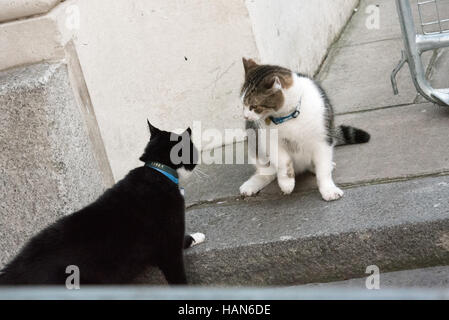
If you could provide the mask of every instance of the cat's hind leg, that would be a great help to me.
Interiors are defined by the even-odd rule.
[[[169,285],[186,285],[187,282],[184,265],[183,252],[182,250],[178,250],[175,252],[171,252],[164,257],[160,262],[158,266],[164,275]]]
[[[279,186],[282,192],[287,195],[292,193],[294,189],[295,185],[295,172],[293,160],[286,150],[280,147],[278,149],[278,157],[276,166],[277,168],[277,177]]]
[[[193,233],[195,234],[185,235],[184,238],[184,249],[187,249],[194,246],[199,244],[205,241],[205,235],[202,233]]]
[[[313,161],[315,168],[316,175],[318,187],[323,199],[327,201],[337,200],[343,196],[343,191],[335,185],[332,176],[332,172],[334,168],[334,162],[332,161],[333,151],[333,147],[323,142],[315,147],[313,154]]]

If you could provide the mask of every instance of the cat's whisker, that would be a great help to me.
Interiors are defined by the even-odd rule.
[[[196,171],[199,173],[204,174],[204,173],[200,168],[196,168]]]
[[[209,175],[202,171],[201,169],[197,168],[197,172],[204,177],[209,178]]]
[[[202,182],[203,181],[205,177],[201,175],[198,171],[194,170],[193,172],[196,178],[197,179]]]

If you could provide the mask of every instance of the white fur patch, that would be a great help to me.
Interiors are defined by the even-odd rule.
[[[320,188],[320,192],[322,196],[322,198],[326,201],[332,201],[340,199],[343,195],[344,193],[341,189],[334,185],[329,185],[331,186],[328,186]]]
[[[205,235],[202,233],[195,233],[190,235],[193,239],[191,246],[192,247],[201,243],[205,241]]]
[[[343,196],[343,191],[333,184],[332,173],[335,166],[333,159],[333,147],[327,143],[327,131],[324,119],[326,111],[325,102],[318,87],[311,79],[293,74],[293,85],[287,89],[282,89],[284,97],[284,105],[272,115],[276,117],[281,117],[292,113],[297,107],[300,100],[300,116],[278,125],[261,121],[259,123],[263,129],[278,129],[278,155],[268,155],[271,163],[275,164],[278,171],[278,182],[283,193],[288,194],[293,191],[295,180],[288,177],[287,167],[291,161],[293,165],[294,173],[297,174],[307,171],[315,172],[320,191],[324,200],[329,201],[336,200]],[[240,187],[240,193],[245,196],[253,196],[272,181],[262,179],[256,174]],[[286,140],[294,142],[298,147],[291,151],[281,142]],[[257,118],[246,108],[244,116],[248,119]]]
[[[295,185],[295,178],[281,177],[283,178],[278,177],[278,183],[281,190],[285,195],[287,195],[291,194],[294,189]]]
[[[254,175],[240,187],[240,194],[243,196],[249,197],[254,195],[256,194],[262,189],[275,179],[275,175],[266,175],[260,174],[259,172]]]
[[[189,178],[192,173],[192,171],[189,171],[182,167],[183,168],[180,168],[176,170],[180,178],[185,179]]]

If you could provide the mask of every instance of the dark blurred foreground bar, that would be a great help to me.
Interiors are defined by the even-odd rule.
[[[324,289],[320,288],[208,288],[192,287],[176,288],[141,286],[110,286],[106,287],[96,286],[85,286],[78,290],[69,290],[64,288],[46,287],[26,287],[4,288],[0,289],[0,300],[128,300],[449,300],[449,289],[392,289],[370,290],[331,288]]]

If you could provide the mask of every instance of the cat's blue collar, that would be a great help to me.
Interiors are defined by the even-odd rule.
[[[282,124],[283,123],[287,121],[298,117],[300,113],[300,111],[301,99],[298,103],[294,112],[286,116],[282,117],[276,117],[270,116],[269,119],[276,125]]]
[[[177,185],[179,184],[179,178],[177,172],[173,169],[169,167],[158,162],[152,161],[151,162],[147,162],[146,161],[145,166],[149,167],[161,173]]]

